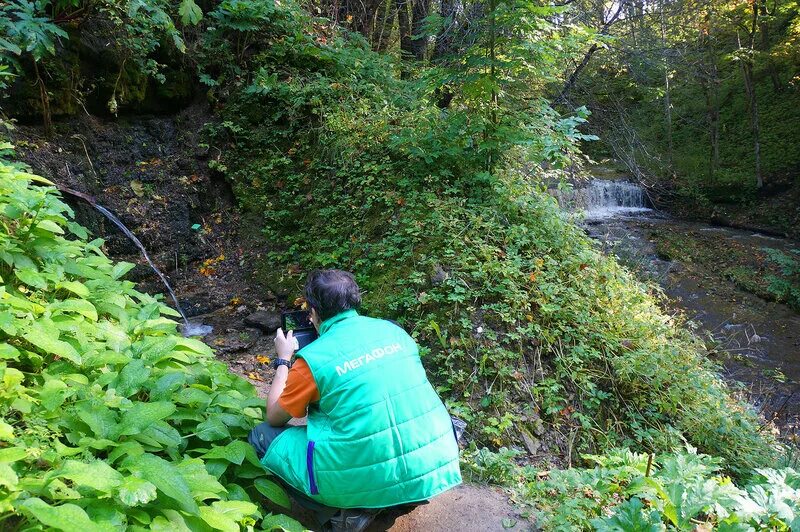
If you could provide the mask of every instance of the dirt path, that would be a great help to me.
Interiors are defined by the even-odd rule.
[[[432,499],[427,505],[419,506],[411,512],[399,517],[392,523],[389,518],[380,516],[370,528],[370,532],[386,530],[397,532],[448,532],[456,530],[467,531],[484,531],[489,532],[509,530],[533,530],[533,526],[509,505],[507,497],[499,490],[491,487],[466,484]]]

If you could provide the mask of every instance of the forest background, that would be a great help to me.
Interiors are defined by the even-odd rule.
[[[656,204],[679,215],[761,226],[796,237],[799,223],[797,133],[800,18],[796,1],[654,2],[401,1],[316,3],[168,0],[9,1],[0,6],[0,79],[6,135],[13,142],[17,126],[40,122],[44,135],[62,134],[72,116],[130,117],[204,105],[210,114],[194,147],[206,153],[205,171],[230,183],[239,208],[258,228],[250,244],[267,250],[253,272],[271,290],[288,298],[311,267],[353,269],[366,292],[365,311],[397,319],[421,342],[425,363],[449,408],[476,428],[463,462],[475,479],[503,483],[549,527],[691,529],[701,523],[722,528],[792,527],[798,503],[792,448],[776,441],[766,424],[719,376],[706,355],[711,349],[664,309],[657,288],[640,282],[596,246],[545,191],[551,184],[567,187],[590,158],[614,157],[645,186]],[[0,432],[0,518],[20,529],[30,523],[59,527],[66,519],[86,527],[187,526],[191,529],[296,526],[253,505],[259,496],[286,501],[277,484],[257,477],[258,468],[240,442],[260,409],[252,385],[225,372],[201,343],[178,338],[170,310],[124,281],[128,266],[105,259],[102,243],[72,221],[72,211],[16,155],[20,143],[3,143],[0,317],[4,383]],[[792,300],[800,267],[786,254],[785,298]],[[103,180],[103,168],[83,184],[90,189]]]

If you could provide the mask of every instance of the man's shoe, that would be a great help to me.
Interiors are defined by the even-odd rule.
[[[373,521],[376,517],[378,512],[373,510],[351,509],[344,509],[330,519],[331,529],[334,532],[363,532]]]

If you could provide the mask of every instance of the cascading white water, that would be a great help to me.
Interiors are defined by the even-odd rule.
[[[639,214],[650,212],[648,199],[643,188],[637,184],[628,181],[593,179],[584,187],[574,189],[569,192],[557,192],[556,196],[563,207],[576,211],[584,211],[587,219],[592,220],[608,219],[615,216]]]

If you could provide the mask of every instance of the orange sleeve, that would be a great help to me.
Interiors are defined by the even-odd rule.
[[[308,403],[319,401],[320,397],[318,389],[312,373],[306,361],[299,357],[294,363],[288,374],[286,385],[281,395],[278,400],[278,404],[288,413],[295,418],[302,418],[306,416]]]

